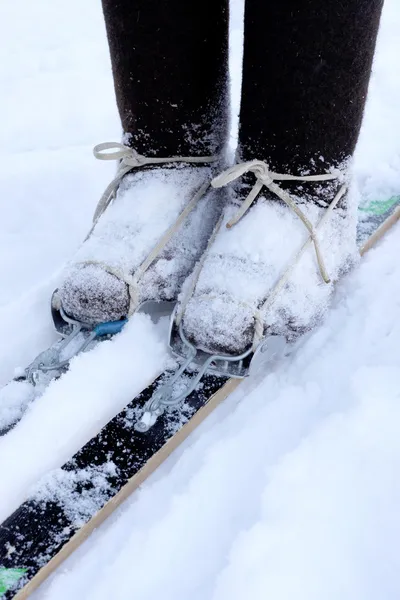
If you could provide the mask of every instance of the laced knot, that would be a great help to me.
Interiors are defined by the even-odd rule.
[[[183,156],[163,157],[147,157],[138,153],[135,149],[120,143],[114,142],[106,142],[96,145],[93,149],[93,154],[97,159],[107,161],[120,161],[117,174],[105,190],[96,208],[93,219],[93,226],[96,224],[99,218],[109,205],[123,177],[132,169],[139,168],[149,165],[176,163],[206,164],[214,162],[218,160],[218,156],[199,156],[187,157]],[[92,228],[88,235],[92,232]]]
[[[206,164],[219,160],[218,156],[204,157],[200,156],[186,157],[182,156],[164,157],[147,157],[138,153],[135,149],[116,142],[104,142],[95,146],[93,150],[94,156],[100,160],[120,161],[116,176],[107,187],[99,201],[94,214],[92,227],[87,235],[86,239],[90,236],[99,219],[111,202],[123,177],[133,169],[149,165],[173,163]],[[96,265],[124,282],[127,286],[129,297],[129,304],[128,317],[132,315],[138,307],[140,300],[139,282],[149,267],[158,257],[205,193],[209,187],[209,182],[205,181],[194,194],[177,217],[174,223],[169,226],[141,264],[135,270],[134,274],[125,272],[116,267],[107,264],[101,261],[89,260],[79,263],[83,266]]]
[[[222,187],[238,179],[248,172],[252,172],[256,178],[255,184],[237,212],[227,224],[226,227],[231,228],[243,217],[259,194],[264,186],[281,199],[300,219],[308,231],[311,239],[314,245],[318,266],[321,276],[326,283],[330,283],[330,279],[325,267],[324,261],[322,256],[316,231],[313,225],[288,192],[275,183],[275,181],[293,181],[316,182],[326,181],[338,179],[341,175],[341,173],[334,174],[330,173],[315,175],[296,176],[288,174],[280,174],[269,170],[268,164],[260,160],[253,160],[230,167],[212,180],[211,185],[215,188]],[[346,186],[342,186],[332,203],[331,203],[326,211],[331,212],[345,192]]]

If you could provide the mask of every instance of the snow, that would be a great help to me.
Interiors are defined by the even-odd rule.
[[[25,498],[28,488],[53,467],[61,466],[74,453],[162,371],[166,357],[165,346],[160,340],[165,337],[165,327],[154,333],[154,326],[147,315],[137,314],[118,336],[111,340],[102,342],[92,351],[73,359],[69,375],[51,383],[44,395],[37,399],[18,426],[0,439],[1,473],[1,487],[8,492],[0,495],[0,522]]]
[[[271,374],[258,374],[241,385],[125,504],[79,548],[33,596],[34,600],[106,599],[233,600],[273,598],[277,600],[395,600],[399,599],[400,405],[400,282],[399,271],[400,231],[398,226],[338,287],[332,308],[323,325],[305,341],[295,356],[278,364]],[[6,59],[0,65],[2,124],[0,131],[1,168],[0,273],[0,384],[7,383],[17,365],[25,365],[54,338],[47,304],[65,262],[72,256],[89,228],[94,205],[113,174],[113,167],[93,160],[90,147],[102,140],[119,140],[119,125],[115,107],[106,41],[99,3],[94,0],[43,0],[39,3],[4,0],[0,5],[1,46]],[[74,361],[69,374],[58,381],[32,407],[19,426],[0,441],[1,484],[0,522],[53,470],[57,468],[162,369],[167,360],[165,320],[158,327],[140,313],[119,336]],[[363,197],[372,200],[400,194],[400,77],[398,73],[400,10],[397,0],[386,0],[368,107],[355,162],[356,177]],[[240,50],[240,6],[233,2],[233,91],[237,100]]]
[[[32,488],[31,496],[37,503],[57,502],[62,508],[64,513],[70,521],[73,527],[81,527],[102,508],[109,497],[109,492],[113,490],[107,476],[115,476],[119,473],[116,464],[109,462],[103,465],[72,471],[66,471],[62,469],[58,469],[51,471],[40,480],[36,487]],[[82,490],[79,494],[76,489],[77,484],[82,485]],[[84,485],[88,483],[92,484],[88,490]]]
[[[24,381],[15,381],[13,380],[0,389],[0,404],[1,408],[0,427],[0,431],[6,430],[14,423],[21,418],[30,402],[36,397],[36,392],[35,388],[30,382]]]

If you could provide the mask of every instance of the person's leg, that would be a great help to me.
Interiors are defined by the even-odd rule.
[[[243,81],[240,116],[240,160],[259,158],[269,163],[272,170],[297,174],[304,170],[314,173],[319,173],[339,164],[352,155],[357,141],[363,113],[383,0],[247,0],[245,11],[245,32],[243,66]]]
[[[123,129],[124,153],[128,153],[127,162],[122,161],[119,172],[121,177],[115,199],[108,188],[100,207],[108,206],[106,211],[99,210],[100,217],[88,237],[79,249],[66,273],[58,294],[64,312],[79,320],[90,323],[115,320],[132,315],[144,301],[176,300],[182,284],[202,254],[223,207],[221,195],[208,187],[217,165],[221,164],[228,131],[228,0],[205,0],[193,3],[186,0],[102,0],[110,49],[117,101]],[[135,160],[135,151],[149,159],[179,157],[189,159],[173,163],[163,162],[142,167],[140,162],[130,169]],[[215,157],[216,165],[191,161],[192,157]]]
[[[266,335],[281,335],[291,342],[316,325],[327,310],[335,282],[357,260],[356,235],[357,208],[354,196],[347,191],[349,159],[354,151],[362,119],[383,0],[246,0],[242,97],[241,101],[238,161],[246,163],[232,167],[213,184],[224,185],[236,179],[242,183],[234,188],[235,205],[227,207],[223,224],[205,260],[192,296],[183,303],[185,333],[197,346],[212,352],[239,354],[257,346]],[[317,181],[281,181],[278,174],[297,176],[324,176]],[[275,184],[271,180],[271,171],[275,172]]]
[[[117,101],[124,133],[130,134],[128,142],[139,152],[149,156],[198,155],[212,155],[220,153],[226,141],[229,117],[228,112],[228,0],[204,0],[200,2],[190,2],[186,0],[102,0],[112,64]]]

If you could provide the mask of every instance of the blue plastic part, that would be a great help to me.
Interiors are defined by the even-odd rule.
[[[97,337],[108,335],[114,335],[120,332],[128,321],[128,319],[123,319],[125,320],[113,321],[107,322],[96,325],[93,330]]]

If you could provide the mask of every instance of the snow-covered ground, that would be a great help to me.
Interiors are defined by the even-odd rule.
[[[396,600],[400,597],[400,281],[400,227],[396,228],[339,287],[330,317],[293,358],[279,365],[274,373],[246,381],[134,495],[33,595],[36,600],[97,600],[135,598],[139,600],[265,600]],[[57,273],[85,235],[97,198],[112,176],[113,167],[93,160],[90,147],[102,140],[118,140],[120,135],[100,3],[96,0],[3,0],[0,5],[0,110],[3,117],[0,132],[0,282],[0,385],[9,380],[16,365],[24,365],[54,338],[48,308],[49,296],[57,281]],[[52,385],[15,430],[0,440],[0,522],[15,509],[41,475],[64,462],[163,367],[167,357],[164,326],[157,327],[144,315],[136,315],[122,334],[75,361],[68,375]],[[400,193],[400,72],[398,68],[400,17],[399,0],[386,0],[368,106],[356,158],[356,178],[365,197],[376,200]],[[236,101],[239,87],[241,5],[234,1],[232,41],[233,88]]]

